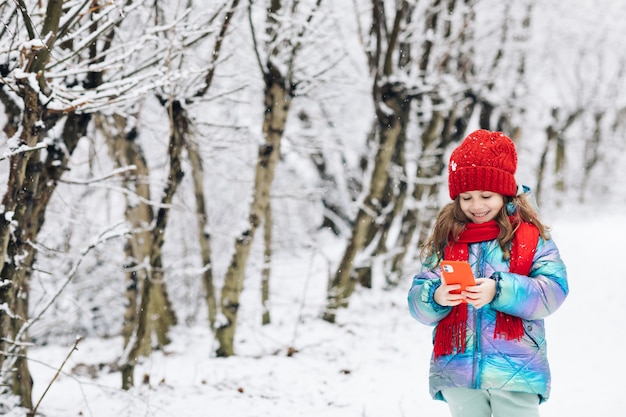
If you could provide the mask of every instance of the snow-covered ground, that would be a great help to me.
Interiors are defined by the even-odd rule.
[[[277,261],[273,284],[273,325],[260,327],[260,306],[242,311],[236,358],[215,358],[212,353],[216,347],[206,327],[199,325],[189,328],[181,325],[173,331],[173,345],[144,360],[136,373],[137,387],[129,391],[120,390],[120,374],[109,367],[120,355],[122,343],[118,338],[105,340],[85,339],[79,345],[41,403],[39,412],[48,417],[88,416],[215,417],[300,417],[449,416],[446,404],[430,399],[427,387],[431,329],[411,319],[405,304],[410,277],[395,291],[358,289],[348,309],[340,313],[337,326],[318,319],[323,304],[328,266],[322,255],[299,259]],[[622,288],[626,273],[619,269],[623,254],[621,238],[626,232],[626,214],[581,211],[550,220],[554,237],[568,268],[571,292],[562,308],[546,320],[549,354],[553,373],[552,396],[540,409],[543,417],[585,416],[622,417],[626,409],[624,345],[624,322],[626,311]],[[50,346],[31,349],[31,369],[35,379],[34,401],[38,400],[72,346]],[[257,306],[255,283],[247,283],[244,305]],[[296,349],[292,356],[287,355],[290,348]],[[150,378],[142,384],[145,374]]]

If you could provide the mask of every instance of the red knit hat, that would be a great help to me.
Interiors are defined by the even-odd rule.
[[[460,193],[478,190],[495,192],[507,196],[515,196],[517,189],[515,175],[517,164],[517,155],[515,146],[511,139],[500,132],[494,132],[486,130],[477,130],[468,135],[460,145],[452,152],[448,169],[449,176],[448,181],[450,198],[454,200]]]

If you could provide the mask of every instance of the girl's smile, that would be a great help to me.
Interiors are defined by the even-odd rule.
[[[459,194],[459,201],[461,209],[468,218],[474,223],[481,224],[493,220],[498,214],[504,205],[504,197],[500,194],[488,191],[483,191],[480,190],[464,192]]]

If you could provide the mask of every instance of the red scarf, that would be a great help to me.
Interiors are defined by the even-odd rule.
[[[465,352],[466,342],[467,302],[453,307],[450,313],[439,322],[435,331],[434,350],[435,359],[439,356]],[[516,231],[512,243],[510,257],[510,272],[522,275],[529,275],[539,235],[539,229],[530,223],[522,222]],[[447,246],[445,250],[444,259],[453,260],[467,261],[469,255],[468,244],[496,239],[501,231],[498,225],[494,220],[482,224],[468,223],[456,242]],[[497,311],[494,335],[494,339],[502,337],[508,340],[520,340],[524,334],[522,319]]]

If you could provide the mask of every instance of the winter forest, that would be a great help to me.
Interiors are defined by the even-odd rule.
[[[106,374],[113,389],[129,393],[159,383],[146,367],[187,342],[199,347],[207,367],[243,355],[271,361],[278,356],[297,357],[303,346],[254,341],[256,334],[276,334],[288,322],[291,342],[305,332],[309,345],[332,336],[339,345],[351,310],[375,294],[397,293],[398,315],[407,315],[402,297],[420,263],[420,248],[440,207],[448,201],[446,178],[448,155],[471,129],[501,130],[515,141],[519,152],[518,181],[531,187],[542,211],[555,219],[580,206],[625,204],[626,135],[626,4],[617,1],[383,0],[190,0],[186,1],[0,0],[0,193],[0,254],[0,414],[56,415],[45,407],[55,392],[43,392],[54,378],[77,377],[78,364],[61,367],[85,343],[104,346],[82,365],[93,381]],[[32,371],[43,363],[48,371]],[[113,415],[90,410],[89,415]],[[41,350],[57,346],[54,354]]]

